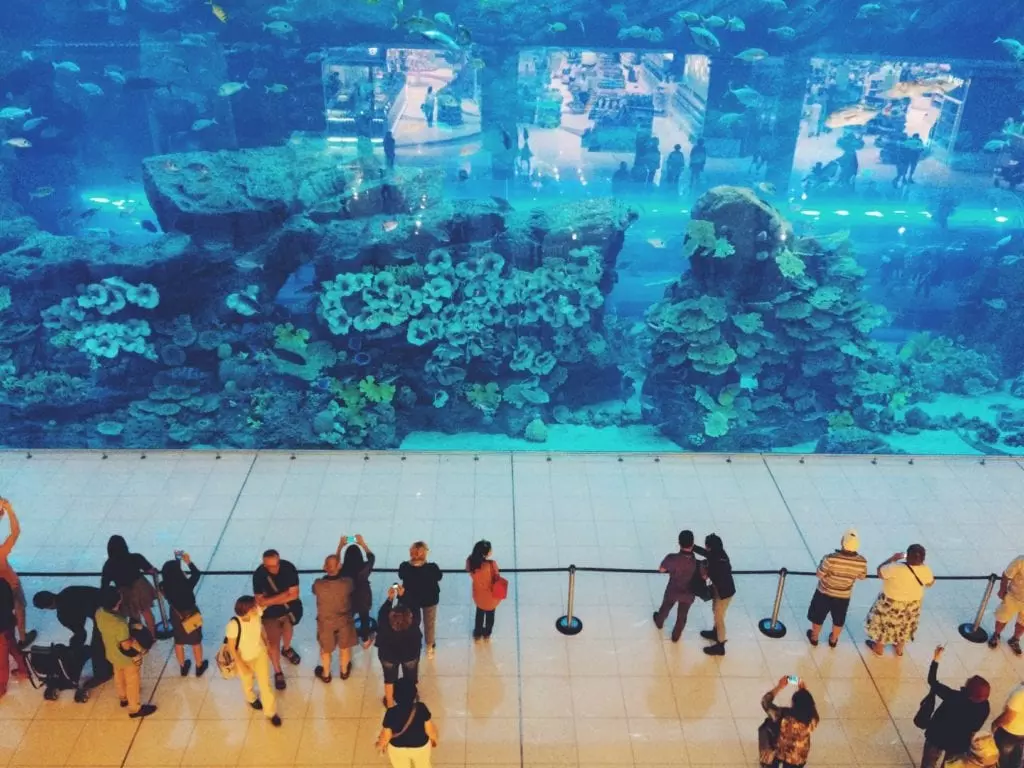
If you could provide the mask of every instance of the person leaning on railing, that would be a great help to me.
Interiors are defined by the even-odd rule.
[[[817,647],[824,621],[831,615],[832,626],[828,642],[831,649],[836,647],[845,622],[855,582],[867,578],[867,560],[857,553],[859,540],[856,530],[850,529],[842,537],[840,549],[822,558],[817,569],[818,585],[808,608],[807,619],[812,624],[806,635],[811,645]]]
[[[1001,633],[1008,623],[1016,621],[1012,638],[1006,643],[1017,656],[1023,655],[1020,641],[1024,633],[1024,555],[1013,560],[1007,567],[1002,576],[998,594],[1001,601],[995,612],[995,624],[994,631],[988,642],[989,647],[995,649],[998,645]]]
[[[896,553],[877,568],[877,575],[883,581],[882,589],[869,612],[866,622],[867,645],[876,656],[882,656],[886,645],[893,644],[896,656],[902,656],[906,642],[912,640],[918,628],[924,591],[935,583],[935,578],[930,568],[925,564],[926,549],[920,544],[912,544],[905,553]]]
[[[693,552],[707,559],[699,564],[702,576],[711,582],[714,630],[701,630],[701,636],[707,640],[714,640],[713,644],[704,648],[703,652],[708,655],[717,656],[725,655],[725,645],[727,641],[725,617],[729,606],[736,592],[731,563],[725,550],[722,539],[713,533],[705,537],[705,547],[694,545]]]

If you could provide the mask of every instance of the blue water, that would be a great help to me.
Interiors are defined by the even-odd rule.
[[[236,448],[641,450],[1019,454],[1024,451],[1024,78],[1024,28],[1010,5],[978,14],[954,5],[820,3],[701,2],[678,6],[603,3],[407,2],[186,4],[175,0],[101,0],[62,9],[11,0],[0,59],[0,445],[11,448]]]

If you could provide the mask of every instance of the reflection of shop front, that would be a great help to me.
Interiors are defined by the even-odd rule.
[[[323,82],[328,141],[354,141],[362,135],[378,141],[391,129],[404,108],[405,78],[399,51],[389,51],[381,47],[330,49],[323,63]]]

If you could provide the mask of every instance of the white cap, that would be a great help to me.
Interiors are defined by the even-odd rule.
[[[851,528],[846,531],[843,535],[841,542],[842,549],[849,552],[857,552],[859,548],[859,537],[855,529]]]

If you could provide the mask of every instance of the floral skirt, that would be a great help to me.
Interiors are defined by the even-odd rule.
[[[907,602],[893,600],[880,593],[868,613],[865,626],[868,638],[879,644],[900,644],[912,641],[919,625],[922,604],[920,600]]]

